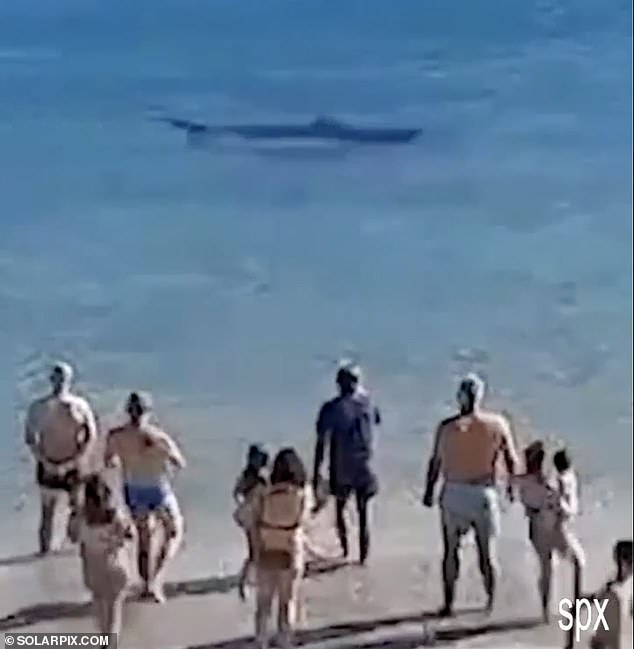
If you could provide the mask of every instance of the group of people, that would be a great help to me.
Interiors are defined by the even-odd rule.
[[[142,595],[161,603],[165,601],[163,583],[166,567],[180,545],[183,537],[183,519],[171,482],[173,472],[185,467],[185,460],[179,448],[169,435],[149,421],[150,405],[147,399],[133,391],[126,401],[127,422],[101,436],[94,411],[86,400],[72,392],[73,370],[69,364],[61,362],[54,365],[50,374],[51,392],[31,404],[26,415],[25,440],[36,462],[36,480],[41,494],[41,512],[39,530],[39,553],[46,556],[51,550],[54,516],[62,499],[67,498],[69,511],[67,535],[71,542],[79,543],[85,584],[93,596],[95,614],[100,632],[119,633],[123,603],[135,579],[135,568],[143,583]]]
[[[573,601],[584,596],[582,581],[585,556],[574,529],[574,521],[579,512],[579,488],[577,476],[567,448],[560,448],[551,457],[555,475],[549,477],[544,468],[546,454],[544,442],[538,439],[525,448],[522,467],[508,419],[501,414],[482,409],[486,385],[477,375],[471,374],[461,381],[457,393],[458,412],[438,425],[429,464],[423,503],[427,508],[433,506],[435,486],[442,473],[443,484],[439,499],[444,552],[442,567],[444,594],[444,603],[440,616],[451,616],[454,611],[455,586],[460,568],[460,543],[465,534],[473,529],[487,600],[486,610],[491,610],[495,601],[497,566],[494,548],[499,531],[500,505],[499,483],[506,482],[506,495],[512,503],[518,494],[528,522],[528,536],[539,561],[538,585],[544,623],[550,620],[553,563],[556,555],[571,563],[574,571]],[[632,568],[632,539],[618,541],[614,547],[615,577],[606,584],[602,597],[607,599],[612,622],[609,629],[599,628],[590,641],[593,649],[620,649],[622,645],[621,619],[632,611],[631,594],[624,597],[625,589],[631,588]],[[574,639],[572,624],[566,640],[566,649],[572,649]]]
[[[455,588],[460,562],[459,550],[462,537],[473,528],[487,599],[487,609],[492,609],[496,587],[496,566],[493,543],[499,531],[499,458],[504,461],[507,497],[513,502],[518,491],[529,522],[529,537],[539,558],[541,572],[539,584],[544,622],[549,619],[553,556],[555,552],[571,560],[575,568],[574,596],[579,598],[584,554],[573,529],[573,521],[578,512],[578,489],[577,478],[566,449],[557,450],[553,458],[558,478],[552,482],[544,472],[545,451],[543,442],[535,441],[525,451],[525,465],[522,471],[509,422],[503,415],[481,409],[485,387],[479,376],[470,375],[460,383],[457,395],[459,413],[441,422],[437,430],[427,476],[427,483],[423,501],[428,508],[432,505],[435,486],[441,471],[444,479],[440,502],[444,546],[443,575],[445,600],[442,615],[452,615]]]
[[[163,575],[183,538],[183,520],[171,483],[172,472],[185,466],[183,455],[169,435],[148,422],[149,403],[135,392],[127,400],[128,423],[107,433],[102,451],[95,451],[99,437],[95,415],[87,402],[71,392],[72,368],[59,362],[51,372],[52,392],[29,407],[25,437],[37,463],[37,479],[42,495],[40,552],[50,551],[53,513],[60,494],[67,492],[70,506],[68,537],[80,543],[86,585],[92,593],[100,630],[119,632],[123,602],[133,580],[126,556],[136,547],[138,572],[143,582],[145,594],[164,602]],[[358,366],[351,363],[341,364],[336,377],[338,394],[322,406],[317,417],[313,471],[311,477],[295,448],[282,448],[270,463],[269,453],[254,443],[232,492],[237,505],[233,516],[247,539],[247,554],[239,577],[239,595],[245,599],[247,582],[256,581],[255,636],[259,649],[269,646],[268,622],[273,604],[277,600],[280,646],[290,646],[299,608],[307,555],[311,548],[309,521],[333,497],[335,506],[335,527],[344,559],[350,555],[345,510],[353,495],[359,520],[359,564],[366,565],[370,551],[370,504],[380,488],[373,466],[374,427],[381,423],[381,415],[364,387]],[[489,611],[495,603],[497,566],[494,543],[499,530],[501,481],[505,481],[507,497],[513,501],[518,494],[528,519],[528,534],[540,564],[539,589],[544,620],[549,620],[553,557],[557,553],[574,565],[574,597],[581,597],[584,554],[573,528],[579,500],[576,474],[567,450],[559,449],[552,458],[556,473],[553,480],[544,472],[545,444],[535,441],[524,450],[523,468],[507,417],[483,408],[485,384],[477,375],[470,375],[461,381],[457,392],[458,412],[437,426],[422,503],[429,508],[436,503],[436,486],[441,476],[443,484],[438,498],[444,547],[442,567],[444,594],[443,617],[454,614],[455,587],[460,567],[460,544],[467,531],[474,532]],[[632,540],[618,542],[615,552],[617,575],[608,588],[626,583],[632,575]],[[119,465],[123,484],[120,495],[105,476],[103,467]],[[617,647],[613,639],[596,637],[595,648]],[[329,480],[324,480],[320,471],[328,454]]]
[[[312,480],[296,450],[289,447],[279,450],[268,473],[269,455],[257,444],[249,448],[246,464],[235,485],[234,496],[238,504],[233,517],[246,534],[248,552],[239,578],[239,592],[243,599],[250,570],[255,567],[256,595],[255,629],[257,646],[261,649],[268,646],[268,622],[273,602],[278,599],[278,639],[282,647],[290,646],[292,630],[301,605],[300,594],[308,553],[316,555],[308,530],[309,519],[323,509],[330,495],[335,498],[336,528],[344,559],[348,557],[349,549],[345,510],[350,497],[354,495],[359,521],[359,561],[363,566],[369,557],[370,541],[368,514],[369,503],[378,492],[378,481],[372,468],[373,442],[372,427],[380,423],[381,415],[362,386],[359,368],[352,364],[345,364],[337,371],[336,382],[339,394],[321,407],[316,424],[317,438]],[[329,450],[329,480],[324,480],[320,474],[326,450]]]

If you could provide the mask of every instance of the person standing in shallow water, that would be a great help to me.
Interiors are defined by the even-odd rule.
[[[39,529],[39,552],[43,555],[50,551],[53,532],[54,513],[61,497],[67,494],[70,511],[68,526],[68,536],[74,543],[77,539],[79,499],[81,494],[82,476],[86,474],[86,462],[89,456],[93,452],[98,433],[95,415],[87,401],[71,392],[73,369],[68,363],[59,362],[53,366],[50,376],[51,394],[33,402],[28,409],[25,426],[25,441],[37,463],[36,477],[41,496],[41,517]]]
[[[187,463],[173,439],[164,431],[148,422],[150,410],[148,402],[136,393],[131,393],[126,404],[129,421],[124,425],[110,431],[106,448],[106,462],[111,464],[116,456],[120,461],[123,475],[125,502],[137,526],[139,545],[138,563],[139,571],[145,587],[144,595],[150,595],[158,604],[165,601],[162,581],[167,564],[174,556],[182,541],[184,529],[183,519],[176,496],[171,486],[170,475],[173,470],[183,469]],[[152,569],[152,538],[150,520],[152,513],[163,526],[163,534],[154,569]]]
[[[495,597],[496,567],[494,543],[499,527],[499,506],[496,485],[498,460],[501,454],[505,462],[508,475],[507,494],[512,501],[513,495],[511,478],[516,474],[518,461],[509,423],[502,415],[481,409],[485,388],[484,381],[472,374],[461,381],[457,394],[459,413],[441,422],[436,431],[432,456],[429,463],[423,504],[428,508],[433,506],[435,485],[441,473],[444,479],[440,502],[444,551],[443,565],[444,605],[440,613],[445,616],[453,615],[455,588],[460,566],[460,542],[469,529],[474,529],[479,558],[479,565],[487,595],[487,611],[492,609]]]
[[[373,458],[373,426],[381,423],[380,411],[373,406],[367,393],[360,383],[360,368],[351,364],[344,364],[338,371],[336,379],[339,395],[322,406],[318,415],[316,428],[317,438],[314,461],[313,492],[318,493],[321,479],[320,472],[326,449],[329,446],[329,488],[336,501],[336,527],[343,555],[346,559],[349,552],[347,531],[345,519],[345,507],[350,496],[354,493],[359,519],[359,558],[362,565],[366,563],[370,548],[370,536],[368,514],[370,500],[378,493],[378,482],[371,465]]]

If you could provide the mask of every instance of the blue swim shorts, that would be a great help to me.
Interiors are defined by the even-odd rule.
[[[170,493],[169,489],[162,485],[143,485],[127,483],[124,486],[124,496],[126,504],[133,516],[140,516],[154,511],[164,506]]]

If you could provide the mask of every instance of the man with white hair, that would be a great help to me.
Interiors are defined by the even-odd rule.
[[[41,518],[39,530],[39,554],[47,554],[51,548],[55,510],[61,496],[67,494],[70,511],[68,526],[68,536],[74,543],[77,539],[78,509],[82,477],[86,469],[85,463],[94,446],[98,434],[96,419],[92,409],[85,399],[71,392],[73,373],[72,367],[68,363],[58,362],[53,367],[49,377],[52,389],[50,394],[33,402],[27,412],[25,427],[25,441],[37,463],[37,480],[41,494]]]
[[[360,564],[365,564],[369,553],[370,537],[368,515],[368,504],[378,491],[378,482],[371,467],[374,447],[373,426],[380,424],[381,418],[378,409],[373,406],[367,392],[361,385],[360,368],[352,363],[342,363],[336,377],[339,395],[325,403],[320,410],[316,426],[317,438],[314,463],[313,488],[315,493],[319,493],[320,481],[320,471],[326,449],[329,445],[329,482],[330,492],[336,499],[336,518],[337,532],[344,557],[348,556],[348,539],[344,513],[348,499],[354,493],[359,519],[359,536]]]
[[[440,502],[444,549],[443,566],[444,604],[441,615],[452,616],[456,581],[460,566],[460,542],[469,529],[474,529],[479,558],[479,564],[487,595],[487,611],[492,609],[495,597],[496,569],[494,542],[499,526],[499,506],[497,489],[499,456],[503,457],[508,474],[507,493],[512,500],[511,477],[516,473],[518,461],[509,422],[500,414],[480,409],[486,388],[484,382],[472,373],[461,381],[457,394],[459,413],[441,422],[436,431],[432,456],[429,463],[423,504],[427,507],[433,506],[435,484],[442,472],[444,479]]]

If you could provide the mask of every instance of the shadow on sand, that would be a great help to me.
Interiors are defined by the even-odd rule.
[[[436,612],[428,612],[413,615],[388,617],[369,621],[359,621],[332,625],[315,629],[300,631],[296,634],[296,646],[305,646],[313,643],[339,641],[335,644],[329,644],[329,649],[381,649],[385,648],[400,649],[417,649],[424,645],[423,623],[437,618]],[[446,627],[434,630],[434,645],[450,644],[465,639],[491,634],[534,629],[542,625],[539,619],[514,619],[509,621]],[[401,633],[365,642],[361,642],[351,636],[385,630],[402,624],[421,624],[420,632]],[[252,645],[252,636],[244,636],[234,639],[210,644],[190,646],[186,649],[241,649]],[[477,609],[466,609],[456,613],[459,616],[482,611]]]
[[[359,620],[299,631],[296,638],[298,646],[308,645],[316,642],[339,641],[335,646],[344,649],[381,649],[389,647],[396,649],[416,649],[423,644],[423,623],[438,618],[435,611],[381,618],[373,620]],[[0,619],[0,631],[12,631],[42,622],[64,619],[76,619],[91,616],[92,608],[90,602],[57,602],[39,604],[21,609]],[[451,624],[443,622],[441,628],[433,629],[435,645],[448,644],[467,638],[512,631],[533,629],[541,625],[540,619],[513,619],[507,621],[464,623]],[[186,596],[199,596],[211,594],[225,594],[237,588],[238,575],[228,575],[166,583],[165,589],[168,600]],[[388,630],[406,624],[421,624],[420,633],[415,631],[403,632],[363,643],[353,637],[362,634]],[[238,649],[251,645],[253,636],[244,636],[225,641],[209,644],[188,647],[188,649]],[[321,561],[309,565],[308,576],[315,577],[342,569],[349,564],[342,561]],[[4,561],[4,565],[18,565],[34,560],[33,554]],[[458,617],[483,612],[479,609],[462,609],[457,613]]]
[[[0,559],[0,567],[12,567],[32,564],[50,558],[70,556],[75,552],[72,548],[67,548],[53,551],[45,557],[36,552],[18,556]]]
[[[388,647],[395,649],[416,649],[423,644],[423,623],[437,618],[433,612],[342,623],[297,632],[296,646],[305,646],[313,643],[340,640],[335,646],[344,649],[382,649]],[[36,605],[17,612],[0,620],[0,631],[13,630],[40,622],[58,619],[73,619],[86,617],[91,614],[91,605],[87,603],[56,603]],[[541,625],[540,619],[516,619],[507,621],[445,627],[434,630],[434,645],[450,644],[459,640],[491,634],[533,629]],[[233,576],[198,580],[171,584],[166,589],[171,597],[188,594],[224,593],[234,587],[237,577]],[[360,642],[352,636],[385,630],[404,624],[421,624],[420,633],[413,632],[401,633],[366,642]],[[210,644],[190,646],[186,649],[239,649],[252,645],[252,636],[243,636],[229,640]],[[467,609],[458,612],[458,616],[479,612],[479,609]]]
[[[73,602],[56,602],[34,605],[21,609],[0,619],[0,631],[14,630],[42,622],[63,619],[76,619],[90,616],[93,612],[90,602],[83,603]],[[238,581],[238,575],[227,576],[188,580],[166,583],[165,592],[168,599],[172,599],[189,595],[205,595],[215,593],[226,593],[236,588]],[[132,601],[144,601],[132,597]]]
[[[42,622],[60,619],[75,619],[89,616],[91,612],[91,607],[89,603],[68,602],[56,602],[39,604],[23,608],[7,616],[0,618],[0,631],[14,630]],[[238,575],[214,576],[208,578],[192,579],[166,583],[165,592],[168,599],[173,599],[184,596],[202,596],[212,594],[225,594],[237,588],[238,582]],[[349,565],[341,561],[321,561],[308,566],[307,577],[313,577],[333,572]],[[5,565],[16,565],[22,562],[26,563],[34,559],[34,555],[27,555],[7,560],[14,562]]]

